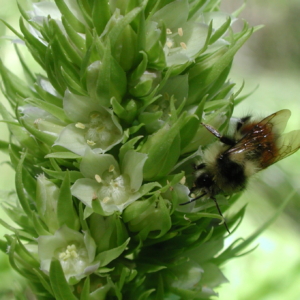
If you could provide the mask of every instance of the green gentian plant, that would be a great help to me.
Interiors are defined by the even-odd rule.
[[[217,212],[213,201],[197,202],[184,206],[178,204],[188,201],[193,181],[193,164],[201,159],[202,149],[215,139],[201,124],[201,120],[214,126],[221,131],[226,130],[234,108],[243,98],[227,78],[234,55],[254,32],[246,22],[240,32],[234,32],[231,27],[238,13],[230,15],[220,11],[219,0],[163,0],[159,1],[143,0],[56,0],[33,3],[30,9],[20,6],[20,33],[4,21],[3,22],[28,49],[41,68],[40,74],[33,74],[15,46],[28,82],[23,82],[7,67],[1,63],[2,89],[14,113],[9,112],[1,103],[1,113],[11,132],[10,143],[2,142],[2,148],[9,151],[12,166],[16,171],[15,203],[8,201],[2,205],[17,226],[13,227],[1,221],[13,233],[1,241],[1,249],[9,255],[12,267],[29,280],[30,287],[38,299],[207,299],[216,294],[214,288],[227,281],[220,269],[221,264],[238,255],[253,238],[238,245],[234,243],[227,250],[222,250],[227,233],[225,227],[219,224],[223,219]],[[243,216],[244,208],[229,217],[227,222],[232,232]],[[235,195],[229,199],[223,196],[217,197],[223,213],[239,196]]]

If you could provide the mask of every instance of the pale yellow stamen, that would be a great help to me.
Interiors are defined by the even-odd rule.
[[[38,123],[43,119],[39,118],[34,121],[34,125],[38,125]]]
[[[75,124],[75,127],[81,129],[85,129],[86,128],[84,124],[79,122]]]
[[[179,36],[183,36],[183,29],[182,28],[178,28],[178,32]]]
[[[184,185],[186,181],[186,177],[184,175],[180,181],[181,184]]]
[[[90,117],[92,118],[96,118],[99,117],[99,113],[93,113],[93,115],[92,113]]]
[[[173,46],[173,42],[171,41],[167,41],[166,44],[168,48],[171,48]]]
[[[97,174],[96,173],[95,178],[98,183],[101,183],[102,181],[101,177],[99,177],[101,176]]]
[[[66,250],[65,251],[60,253],[59,256],[60,259],[63,260],[68,260],[70,258],[77,258],[78,256],[77,249],[75,245],[73,243],[72,245],[68,245]]]
[[[110,197],[104,197],[102,201],[104,202],[102,203],[107,203],[110,199]]]
[[[183,42],[180,43],[180,44],[183,49],[187,49],[187,45]]]
[[[168,27],[166,30],[166,34],[172,34],[172,32]]]
[[[95,142],[91,140],[87,140],[87,144],[90,146],[94,146],[96,143]]]
[[[108,170],[109,172],[113,172],[115,169],[114,165],[110,165]]]

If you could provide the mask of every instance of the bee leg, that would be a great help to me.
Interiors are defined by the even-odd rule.
[[[228,145],[232,146],[236,144],[236,141],[233,139],[226,136],[222,136],[216,129],[211,126],[207,124],[201,123],[205,128],[215,136],[223,143],[227,145]]]
[[[206,195],[206,193],[204,193],[186,202],[179,204],[181,205],[185,205],[193,202],[197,200]]]
[[[206,167],[206,164],[204,163],[202,163],[198,165],[194,164],[193,166],[194,170],[200,170]]]
[[[221,211],[217,201],[215,197],[210,197],[215,203],[215,204],[220,216],[223,217],[224,221],[224,225],[228,233],[230,234],[230,232],[224,217]]]

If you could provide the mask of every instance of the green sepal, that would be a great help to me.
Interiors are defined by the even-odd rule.
[[[105,0],[99,0],[92,3],[92,18],[93,24],[99,36],[100,35],[104,32],[105,27],[109,20],[111,16],[110,8],[109,6],[109,2]],[[101,17],[98,16],[102,15],[101,16]]]
[[[61,29],[56,21],[52,19],[53,20],[49,20],[49,26],[52,30],[55,37],[60,47],[65,54],[68,59],[68,63],[69,61],[73,64],[79,67],[82,59],[82,55],[79,54],[77,49],[75,50],[73,46],[68,40],[66,36],[61,30]]]
[[[42,169],[44,172],[52,177],[57,179],[62,180],[65,178],[65,174],[67,171],[55,171],[49,169],[43,168]],[[84,177],[83,176],[79,171],[69,171],[68,170],[70,178],[70,182],[74,182],[79,179]]]
[[[34,98],[27,98],[25,101],[26,104],[30,104],[35,107],[41,108],[42,110],[46,111],[51,114],[58,119],[66,123],[70,123],[70,121],[66,116],[63,109],[53,104],[45,102],[40,99]]]
[[[5,95],[7,95],[10,104],[13,108],[25,98],[34,96],[34,95],[33,91],[29,89],[27,84],[26,84],[19,78],[8,69],[4,66],[2,60],[0,60],[0,72],[4,87],[5,87],[5,91],[3,91]]]
[[[4,120],[9,121],[7,124],[9,129],[14,136],[17,140],[22,146],[30,149],[38,156],[40,156],[40,152],[37,146],[37,142],[36,141],[24,128],[20,127],[20,124],[16,123],[16,121],[7,110],[1,102],[0,103],[0,112]]]
[[[109,32],[108,35],[111,42],[111,46],[114,47],[115,47],[116,42],[123,31],[127,25],[131,23],[142,10],[146,4],[147,1],[143,1],[140,7],[137,7],[132,10],[128,13],[122,18],[121,18],[119,22],[117,22]]]
[[[10,144],[9,154],[12,165],[15,170],[17,170],[18,166],[22,172],[22,182],[27,193],[32,199],[35,199],[36,195],[36,179],[35,179],[33,174],[35,174],[35,168],[32,164],[33,160],[34,162],[34,157],[28,154],[28,152],[25,153],[21,151],[21,149],[13,144]],[[23,166],[19,166],[20,162],[20,155],[21,157],[24,155],[28,156],[24,159]]]
[[[61,65],[59,64],[61,60],[58,54],[59,52],[64,57],[63,53],[61,53],[60,49],[56,46],[57,53],[52,49],[52,45],[50,44],[47,49],[45,54],[43,58],[43,62],[44,66],[42,65],[46,72],[49,80],[50,82],[58,93],[62,96],[64,95],[66,89],[66,85],[64,80],[61,74]]]
[[[119,158],[121,162],[122,162],[125,155],[129,150],[134,150],[134,145],[144,136],[139,136],[132,138],[127,142],[123,145],[122,146],[119,151]]]
[[[86,49],[85,48],[85,39],[80,35],[78,33],[74,28],[68,21],[66,17],[62,16],[61,20],[64,27],[67,33],[68,37],[73,43],[76,47],[77,48],[76,50],[81,53],[84,54]]]
[[[157,197],[154,195],[146,200],[136,201],[126,208],[123,214],[123,218],[124,222],[128,224],[129,229],[134,232],[138,232],[139,237],[144,241],[148,236],[151,238],[160,238],[170,229],[172,224],[169,213],[169,209],[166,203],[167,201],[161,197]]]
[[[81,156],[77,154],[70,152],[52,152],[54,153],[50,153],[45,156],[45,158],[52,158],[69,159],[77,159],[81,158]]]
[[[142,59],[138,66],[137,66],[131,74],[130,77],[129,83],[131,86],[133,81],[134,82],[138,80],[144,73],[147,70],[148,60],[147,54],[143,51],[138,52],[142,55]]]
[[[57,260],[52,260],[50,267],[49,277],[51,285],[55,298],[55,299],[60,300],[67,300],[65,299],[72,300],[78,300],[78,298],[74,296],[74,295],[70,286],[66,280],[63,270],[59,261]]]
[[[235,85],[236,84],[231,84],[228,82],[226,83],[225,83],[219,88],[219,92],[215,95],[213,100],[218,99],[228,99],[228,98],[231,94]],[[236,94],[233,94],[233,99],[235,95]],[[227,73],[226,77],[228,75]]]
[[[14,48],[17,54],[19,60],[22,66],[26,79],[28,84],[32,85],[34,84],[36,80],[35,76],[31,71],[30,69],[25,62],[19,50],[19,49],[15,43]],[[25,86],[28,88],[28,85]]]
[[[100,253],[96,256],[95,261],[99,261],[101,267],[105,266],[118,257],[123,253],[127,246],[130,240],[130,238],[128,238],[123,244],[119,246],[106,251],[104,251]]]
[[[35,54],[34,57],[39,59],[38,60],[39,64],[43,67],[45,66],[45,62],[44,59],[43,59],[47,50],[47,47],[29,32],[29,31],[26,27],[22,18],[20,18],[20,20],[19,24],[21,32],[23,33],[26,44],[31,46],[30,48],[31,52]]]
[[[229,16],[226,21],[213,33],[209,40],[209,45],[213,44],[214,43],[222,37],[226,32],[229,28],[231,23],[231,19]]]
[[[132,99],[127,102],[127,104],[125,104],[125,108],[113,97],[111,100],[111,104],[113,108],[114,113],[121,119],[122,119],[128,123],[130,124],[134,119],[136,117],[137,111],[137,105],[135,101],[135,100]]]
[[[67,5],[64,0],[54,0],[62,15],[64,15],[67,20],[73,27],[76,31],[81,33],[85,33],[85,27],[83,23],[77,19],[69,9]]]
[[[25,193],[25,189],[23,183],[23,178],[24,170],[23,165],[26,155],[26,153],[23,153],[19,161],[16,169],[15,180],[15,184],[16,190],[18,197],[20,203],[24,211],[29,218],[31,220],[32,212],[29,202],[30,201]]]
[[[186,124],[189,119],[186,115],[184,112],[178,120],[172,126],[167,123],[160,129],[155,133],[148,137],[147,141],[143,144],[139,150],[140,152],[148,154],[148,158],[145,164],[143,172],[144,176],[144,180],[148,181],[152,181],[165,176],[169,173],[178,160],[180,153],[180,137],[179,132],[182,127]]]
[[[204,82],[204,86],[214,81],[223,71],[227,66],[231,63],[234,56],[238,50],[249,38],[252,34],[253,32],[253,28],[247,29],[249,28],[246,28],[243,33],[241,37],[237,40],[216,63],[214,63],[207,77]]]
[[[89,93],[92,98],[97,99],[103,106],[110,107],[110,98],[115,97],[117,101],[121,102],[122,98],[125,94],[126,90],[127,81],[125,72],[111,55],[111,49],[110,45],[109,40],[106,42],[105,46],[97,39],[96,47],[101,59],[100,61],[96,61],[89,66],[87,70],[87,88]],[[102,58],[102,53],[104,48],[104,53]]]
[[[57,204],[57,215],[59,226],[62,227],[63,225],[67,225],[70,229],[77,230],[79,230],[80,226],[80,224],[78,216],[73,205],[72,195],[70,189],[70,177],[68,172],[65,172],[65,177],[60,188]]]
[[[127,25],[122,32],[119,37],[115,44],[114,48],[112,48],[113,55],[124,71],[129,71],[133,66],[135,62],[138,55],[137,48],[137,36],[135,32],[130,25]]]
[[[83,88],[78,79],[71,75],[73,74],[66,69],[62,67],[61,70],[61,74],[66,84],[71,92],[81,95],[86,96],[87,94],[86,90]]]
[[[45,225],[42,221],[39,215],[35,212],[33,212],[32,215],[32,222],[35,230],[38,236],[36,237],[43,235],[51,235],[51,234],[47,229]]]
[[[140,98],[144,97],[148,95],[154,90],[155,90],[161,81],[161,74],[158,72],[149,71],[145,71],[139,79],[135,82],[131,82],[132,86],[129,87],[129,93],[133,96],[139,98]]]
[[[24,41],[24,37],[16,30],[8,23],[4,20],[2,19],[0,19],[1,22],[11,31],[21,40]]]
[[[90,280],[89,276],[87,276],[84,281],[83,287],[81,291],[80,298],[80,300],[90,300]]]
[[[56,137],[49,133],[50,134],[41,131],[29,125],[22,119],[19,111],[16,112],[17,117],[24,128],[38,140],[43,143],[45,143],[44,147],[42,147],[42,144],[37,143],[35,144],[38,144],[38,148],[42,153],[42,151],[49,152],[47,148],[46,150],[45,147],[50,147],[55,143]],[[28,148],[32,150],[35,148]],[[37,146],[37,145],[35,146],[36,148]]]
[[[34,88],[40,97],[42,99],[46,102],[50,104],[54,105],[60,108],[64,107],[63,106],[63,99],[55,96],[42,88],[38,83],[34,84]]]
[[[88,220],[89,224],[90,232],[97,246],[97,251],[100,252],[106,251],[120,246],[128,239],[128,235],[126,227],[124,223],[119,214],[116,213],[110,216],[106,217],[96,214],[92,214]]]

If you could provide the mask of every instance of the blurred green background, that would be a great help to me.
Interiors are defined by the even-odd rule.
[[[300,191],[299,187],[300,177],[300,151],[294,155],[262,172],[252,179],[247,190],[243,195],[237,206],[241,206],[248,202],[248,208],[242,224],[237,231],[226,240],[226,245],[241,237],[247,237],[273,215],[280,204],[293,191],[297,191],[279,219],[254,242],[253,246],[259,245],[253,252],[240,258],[233,259],[223,266],[223,270],[230,283],[218,288],[219,300],[300,300]],[[235,59],[230,77],[232,81],[237,83],[237,90],[245,80],[244,95],[254,90],[253,94],[237,107],[234,115],[238,117],[248,114],[264,117],[280,109],[287,108],[292,111],[292,116],[287,127],[288,131],[300,128],[300,0],[283,1],[279,0],[248,0],[245,8],[240,17],[248,21],[253,26],[262,24],[266,26],[256,32],[238,53]],[[0,299],[15,299],[13,291],[22,290],[22,279],[14,272],[10,270],[7,256],[0,253]],[[1,58],[8,67],[21,77],[23,76],[21,68],[17,61],[12,43],[5,38],[12,34],[1,23],[0,28],[0,52]],[[8,156],[4,153],[0,153],[1,169],[0,194],[1,202],[8,197],[8,192],[14,188],[14,175],[8,163]],[[0,17],[18,29],[19,15],[15,1],[0,0]],[[245,3],[241,0],[223,0],[222,9],[230,13]],[[7,140],[8,136],[5,124],[0,123],[0,140]],[[26,61],[35,68],[36,64],[26,51],[23,51]],[[0,226],[0,237],[9,231]],[[9,220],[1,210],[0,215],[5,221]],[[242,22],[237,20],[235,27],[242,26]],[[5,101],[1,94],[1,102]]]

